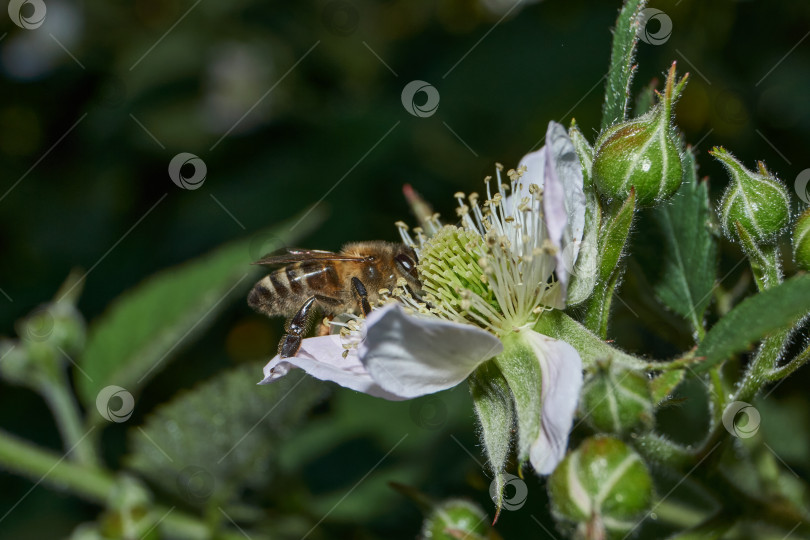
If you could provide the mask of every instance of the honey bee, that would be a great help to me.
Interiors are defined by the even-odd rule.
[[[256,311],[265,315],[287,317],[284,334],[278,348],[278,354],[283,358],[294,357],[300,348],[302,338],[317,307],[328,318],[345,313],[367,315],[380,298],[380,291],[384,289],[393,290],[400,279],[404,279],[408,290],[415,295],[421,287],[417,272],[417,255],[408,245],[381,241],[347,243],[339,253],[318,250],[290,249],[268,255],[253,264],[279,267],[256,283],[248,296],[248,304]]]

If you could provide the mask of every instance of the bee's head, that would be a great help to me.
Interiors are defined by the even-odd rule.
[[[394,256],[395,265],[399,274],[407,281],[409,286],[415,291],[421,290],[421,284],[418,276],[417,267],[418,259],[415,251],[409,246],[402,244],[398,248]]]

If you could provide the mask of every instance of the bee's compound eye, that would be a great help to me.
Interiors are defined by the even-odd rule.
[[[405,272],[409,273],[413,273],[416,265],[412,258],[407,255],[403,254],[399,254],[394,258],[398,264]]]

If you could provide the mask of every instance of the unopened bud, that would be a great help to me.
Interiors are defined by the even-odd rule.
[[[609,433],[624,434],[635,431],[641,431],[651,429],[653,421],[653,405],[648,380],[645,374],[612,366],[603,366],[587,380],[583,388],[581,400],[583,414],[590,425],[598,431]]]
[[[463,538],[496,540],[501,538],[490,526],[488,516],[477,504],[461,499],[450,499],[436,506],[424,521],[420,538],[426,540],[455,540]]]
[[[567,455],[551,476],[549,482],[549,491],[555,517],[564,521],[575,523],[581,536],[589,530],[589,537],[621,537],[632,529],[640,516],[650,508],[652,500],[652,481],[648,470],[638,454],[623,442],[609,436],[596,436],[586,440],[575,450]]]
[[[672,123],[672,107],[685,85],[687,76],[676,83],[674,63],[667,78],[666,89],[659,103],[647,113],[637,118],[616,124],[603,131],[596,142],[592,172],[595,185],[600,194],[607,199],[625,200],[629,196],[631,188],[635,187],[636,202],[638,206],[651,206],[673,195],[680,187],[682,180],[681,146]]]
[[[738,160],[722,147],[715,147],[709,153],[723,163],[730,175],[731,181],[721,200],[718,211],[725,235],[732,240],[739,240],[736,223],[757,243],[769,243],[788,225],[790,218],[790,203],[788,193],[784,185],[775,176],[768,172],[763,163],[759,162],[758,172],[748,170]]]

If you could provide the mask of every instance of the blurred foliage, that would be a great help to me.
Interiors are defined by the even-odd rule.
[[[331,215],[305,245],[330,250],[349,240],[395,237],[394,220],[408,218],[400,186],[409,181],[445,214],[451,216],[452,192],[475,190],[496,160],[510,165],[539,144],[549,118],[566,122],[573,116],[591,143],[598,128],[611,34],[619,2],[541,2],[508,12],[504,2],[402,0],[333,2],[208,2],[141,0],[130,3],[47,1],[47,22],[38,30],[22,30],[2,16],[0,63],[4,97],[0,105],[0,328],[10,333],[14,323],[48,298],[74,266],[88,270],[80,310],[92,322],[115,297],[158,270],[187,260],[225,242],[288,219],[320,202]],[[413,485],[435,498],[464,495],[491,509],[468,393],[462,388],[406,404],[389,403],[339,390],[279,452],[284,489],[272,511],[279,537],[300,537],[318,523],[309,538],[411,538],[419,531],[420,513],[387,485],[389,479]],[[810,142],[810,101],[804,98],[810,79],[810,3],[794,2],[674,1],[652,3],[671,17],[674,31],[665,45],[640,47],[636,92],[676,61],[693,76],[677,109],[677,123],[696,150],[700,175],[709,175],[711,199],[716,201],[727,180],[719,165],[708,160],[704,150],[723,142],[748,165],[761,158],[789,184],[807,166],[806,149]],[[160,403],[220,371],[265,358],[274,350],[282,324],[263,320],[238,301],[152,381],[127,424],[110,426],[103,435],[106,459],[119,465],[126,451],[126,428],[157,425],[145,418]],[[693,345],[689,326],[665,318],[640,267],[661,256],[655,249],[639,249],[655,218],[644,214],[636,227],[636,259],[621,290],[611,333],[621,347],[664,357]],[[23,499],[0,525],[8,537],[66,537],[78,522],[94,520],[99,507],[32,485],[27,480],[2,472],[1,513]],[[762,400],[762,437],[798,476],[808,479],[805,432],[808,376],[805,369]],[[61,446],[45,406],[28,390],[4,385],[0,394],[0,426],[54,450]],[[507,538],[552,527],[543,483],[531,476],[527,512],[503,512],[497,529]],[[660,411],[658,421],[687,442],[705,421],[707,405],[692,380],[677,389],[678,416]],[[429,118],[412,117],[401,107],[400,89],[413,78],[432,82],[442,95],[438,112]],[[179,190],[167,176],[168,162],[178,152],[191,152],[203,158],[209,171],[204,186],[194,191]],[[720,251],[721,289],[748,283],[738,247],[726,244]],[[692,494],[675,480],[674,498],[695,502]],[[423,416],[428,403],[444,417]],[[382,463],[367,479],[369,464]],[[252,520],[236,511],[234,520]]]

